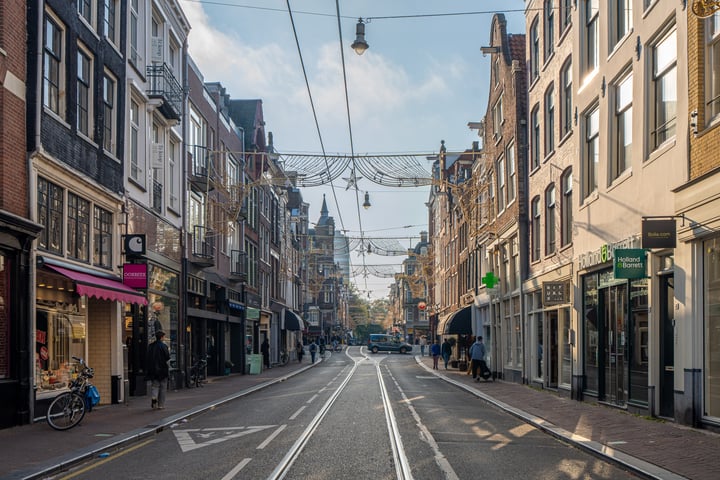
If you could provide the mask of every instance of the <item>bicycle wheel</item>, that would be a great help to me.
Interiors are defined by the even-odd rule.
[[[86,409],[84,398],[80,394],[72,392],[66,392],[56,397],[49,406],[46,418],[49,425],[56,430],[66,430],[71,428],[78,424],[83,419]]]

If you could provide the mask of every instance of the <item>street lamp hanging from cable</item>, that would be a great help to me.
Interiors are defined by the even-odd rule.
[[[369,209],[371,206],[371,204],[369,198],[369,192],[365,192],[365,194],[363,206],[365,209]]]
[[[358,55],[362,55],[369,47],[368,43],[365,40],[365,24],[362,18],[359,18],[358,22],[356,26],[356,38],[351,47]]]

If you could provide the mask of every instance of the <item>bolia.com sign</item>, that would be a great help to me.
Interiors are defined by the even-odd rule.
[[[615,249],[613,262],[614,276],[617,279],[639,279],[647,277],[647,271],[646,250],[642,249]]]

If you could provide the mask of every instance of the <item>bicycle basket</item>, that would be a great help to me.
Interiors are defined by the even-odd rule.
[[[100,395],[98,389],[93,385],[88,385],[85,393],[86,401],[87,405],[93,406],[97,405],[100,401]]]

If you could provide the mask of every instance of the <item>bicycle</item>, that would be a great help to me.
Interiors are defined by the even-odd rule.
[[[53,399],[48,409],[46,416],[47,423],[54,429],[59,430],[67,430],[79,424],[84,417],[85,413],[91,411],[93,406],[99,402],[99,396],[95,387],[90,383],[89,379],[94,377],[94,370],[88,366],[83,359],[76,357],[71,357],[79,363],[81,369],[76,378],[68,384],[70,391],[62,393]]]
[[[198,387],[202,387],[204,382],[203,381],[204,377],[205,369],[207,365],[207,357],[201,358],[197,361],[191,366],[188,379],[190,380],[187,385],[189,388]]]
[[[290,359],[289,356],[288,352],[287,352],[283,350],[280,353],[279,362],[281,366],[284,366],[288,364]]]

